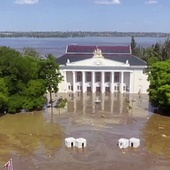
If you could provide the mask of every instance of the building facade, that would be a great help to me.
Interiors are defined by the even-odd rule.
[[[60,83],[59,88],[59,93],[72,93],[81,92],[85,93],[89,91],[93,93],[98,92],[104,93],[106,92],[115,93],[113,92],[128,93],[147,93],[147,89],[149,88],[149,83],[147,79],[147,75],[145,73],[145,69],[147,68],[147,64],[143,61],[135,56],[131,54],[131,50],[130,46],[87,46],[71,45],[66,48],[66,53],[62,56],[57,59],[57,61],[60,65],[60,70],[64,80]]]

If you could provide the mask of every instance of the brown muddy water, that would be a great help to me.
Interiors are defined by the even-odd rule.
[[[77,95],[67,95],[68,101],[66,108],[62,109],[54,109],[52,114],[50,108],[40,112],[24,113],[20,113],[13,115],[7,115],[0,117],[0,166],[2,170],[4,164],[12,157],[15,170],[71,170],[75,169],[84,170],[90,169],[91,170],[138,170],[142,169],[147,170],[170,170],[170,117],[159,116],[149,111],[148,99],[147,95],[138,96],[132,95],[132,96],[116,94],[110,95],[109,94],[97,95],[102,102],[98,104],[95,104],[96,95],[86,94],[88,95],[75,94]],[[71,136],[76,138],[83,137],[87,139],[87,146],[84,150],[68,149],[64,146],[64,139]],[[122,150],[117,147],[118,140],[123,137],[128,139],[135,136],[141,140],[141,144],[139,148],[135,149],[129,148],[125,150]],[[127,109],[127,100],[129,100],[132,108],[128,113]]]

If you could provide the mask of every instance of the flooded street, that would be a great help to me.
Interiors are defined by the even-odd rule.
[[[139,96],[131,95],[132,96],[116,94],[111,95],[107,94],[83,95],[79,94],[73,95],[64,96],[69,100],[65,109],[54,109],[52,114],[50,108],[40,112],[25,113],[21,113],[13,115],[7,115],[0,117],[0,166],[2,170],[4,164],[12,157],[15,170],[73,170],[77,169],[82,170],[109,170],[113,169],[118,170],[137,170],[141,169],[148,170],[170,170],[170,117],[166,117],[154,114],[150,111],[150,107],[148,103],[148,95]],[[78,138],[82,137],[87,139],[87,147],[83,150],[74,148],[72,149],[67,149],[64,144],[64,138],[71,137]],[[121,137],[129,139],[135,137],[140,139],[141,144],[138,148],[119,149],[117,145],[118,141]],[[97,97],[101,102],[96,105],[95,101]],[[130,104],[131,108],[128,113],[127,108]]]

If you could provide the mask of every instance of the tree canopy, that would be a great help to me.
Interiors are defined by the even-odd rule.
[[[55,57],[51,55],[49,55],[44,59],[41,58],[35,50],[29,49],[23,54],[15,50],[8,47],[0,47],[0,113],[7,112],[14,113],[18,112],[23,109],[28,110],[28,111],[41,109],[44,104],[46,103],[46,99],[44,95],[47,91],[47,90],[51,92],[51,88],[56,92],[58,92],[58,84],[62,81],[62,77],[59,70],[59,66],[56,62]]]
[[[157,62],[151,65],[149,71],[149,77],[150,85],[149,92],[150,100],[152,105],[157,108],[161,111],[167,113],[165,112],[169,112],[170,108],[170,60],[166,60],[168,61],[163,61]]]

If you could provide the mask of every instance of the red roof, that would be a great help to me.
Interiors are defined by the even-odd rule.
[[[67,47],[67,49],[66,53],[82,53],[80,54],[85,53],[93,53],[97,48],[101,50],[103,52],[101,53],[108,54],[131,54],[131,50],[130,46],[83,46],[75,45],[71,45]]]

